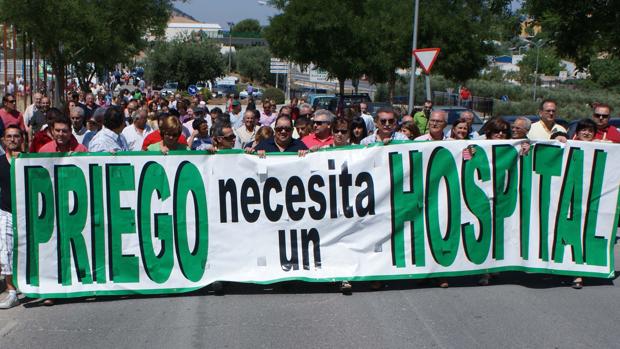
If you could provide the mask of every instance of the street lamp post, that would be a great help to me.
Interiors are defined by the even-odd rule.
[[[232,27],[234,26],[234,22],[227,22],[227,23],[229,26],[229,37],[228,60],[228,72],[230,75],[231,71],[231,67],[232,49]]]
[[[539,63],[539,59],[540,47],[543,45],[542,40],[539,40],[536,46],[537,47],[536,60],[534,78],[533,97],[533,101],[536,101],[537,85],[538,73]]]
[[[414,5],[413,35],[412,41],[411,64],[410,90],[409,93],[409,113],[411,114],[414,109],[414,98],[415,80],[416,60],[413,54],[413,50],[417,49],[417,36],[418,18],[419,0],[415,0]]]

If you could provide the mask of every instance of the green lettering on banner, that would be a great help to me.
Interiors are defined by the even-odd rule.
[[[461,215],[460,196],[460,187],[459,178],[456,165],[453,157],[450,151],[442,147],[437,147],[430,156],[427,174],[425,215],[427,224],[426,223],[428,237],[432,255],[436,262],[445,267],[450,266],[455,260],[458,250],[460,239],[460,219]],[[448,211],[439,213],[439,205],[441,201],[439,197],[439,188],[443,178],[447,187],[447,195]],[[443,237],[440,229],[439,218],[446,213],[448,222],[445,237]]]
[[[415,151],[409,151],[409,175],[410,191],[406,192],[403,189],[403,179],[404,175],[402,153],[389,153],[391,194],[392,236],[392,264],[399,268],[405,267],[404,222],[411,221],[412,245],[413,251],[412,256],[414,265],[421,266],[425,265],[424,241],[423,200],[423,178],[422,153]]]
[[[536,144],[534,151],[534,171],[540,175],[539,196],[539,229],[540,233],[539,250],[539,258],[545,261],[549,261],[549,248],[548,244],[549,226],[550,195],[551,189],[551,176],[561,176],[563,149],[557,146],[542,144]]]
[[[92,272],[94,281],[101,284],[106,283],[105,245],[106,246],[105,234],[103,186],[103,170],[101,166],[91,164],[89,167],[91,220],[91,241],[92,265]]]
[[[584,237],[584,257],[585,261],[588,265],[603,266],[607,265],[607,258],[608,252],[606,248],[609,240],[601,236],[596,236],[598,213],[603,184],[604,174],[606,164],[607,152],[600,150],[596,150],[594,154],[587,208],[585,220]],[[617,222],[611,228],[613,237],[617,227]],[[613,256],[613,248],[610,254]]]
[[[109,249],[108,256],[110,267],[110,280],[116,283],[130,283],[139,281],[139,258],[134,255],[123,255],[122,235],[127,234],[135,234],[136,230],[135,223],[135,212],[132,208],[122,207],[121,194],[122,191],[133,191],[135,188],[134,167],[129,164],[108,164],[106,167],[107,190],[108,233]]]
[[[151,161],[146,164],[143,169],[140,177],[138,193],[139,193],[137,210],[138,224],[138,233],[140,240],[140,245],[142,260],[147,274],[151,280],[158,283],[162,283],[169,279],[174,263],[174,256],[172,230],[172,217],[168,214],[154,214],[154,220],[155,226],[151,227],[151,200],[154,191],[157,195],[157,197],[160,201],[164,201],[170,197],[170,191],[169,184],[166,173],[163,167],[157,163]],[[161,248],[160,253],[156,255],[153,249],[153,241],[151,231],[161,242]]]
[[[518,153],[514,146],[510,145],[496,145],[492,147],[493,157],[493,198],[493,255],[494,259],[499,260],[504,259],[504,222],[505,218],[512,216],[515,210],[517,201],[518,167]]]
[[[52,181],[48,170],[39,166],[25,166],[24,173],[25,188],[27,192],[25,196],[26,201],[25,205],[26,209],[26,240],[28,255],[26,269],[26,281],[28,285],[39,286],[39,244],[46,243],[51,239],[54,229],[54,197]],[[41,206],[39,206],[39,196],[42,199]]]
[[[556,219],[552,259],[557,263],[563,263],[564,251],[565,246],[569,245],[572,251],[573,261],[579,264],[583,264],[581,237],[581,224],[583,180],[583,169],[584,157],[583,150],[576,148],[571,148],[569,152],[562,187],[560,193],[560,199]]]
[[[527,155],[522,155],[520,159],[519,198],[520,210],[520,246],[521,256],[524,260],[528,260],[529,256],[530,223],[532,188],[532,151],[528,151]]]
[[[92,284],[93,280],[91,275],[89,258],[83,232],[86,222],[88,210],[88,196],[86,182],[84,174],[80,168],[74,165],[55,166],[55,179],[57,218],[58,279],[61,284],[66,286],[72,284],[71,261],[72,254],[78,280],[84,284]],[[70,207],[70,197],[73,197],[73,208]]]
[[[202,179],[203,177],[200,172],[192,163],[185,161],[179,165],[175,178],[174,193],[174,231],[176,251],[181,270],[183,274],[188,280],[196,282],[199,281],[204,273],[207,259],[208,247],[208,209],[205,188]],[[196,236],[194,249],[190,252],[187,227],[187,197],[191,192],[194,209],[194,219],[196,230],[195,232]]]
[[[465,203],[469,210],[474,214],[478,221],[479,225],[479,235],[476,239],[473,223],[463,223],[461,227],[465,252],[468,259],[475,264],[480,264],[484,262],[488,256],[490,248],[492,232],[492,220],[490,200],[483,190],[476,185],[476,181],[474,177],[477,174],[478,179],[484,182],[491,181],[491,172],[487,155],[483,148],[478,146],[474,146],[475,152],[471,159],[463,162],[462,171],[462,188]]]

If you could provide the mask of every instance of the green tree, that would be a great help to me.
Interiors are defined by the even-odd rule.
[[[533,48],[527,51],[522,60],[518,64],[520,69],[519,78],[521,82],[526,82],[533,81],[533,75],[536,70],[537,55],[538,57],[538,74],[549,75],[553,75],[557,76],[563,68],[558,57],[553,48],[545,47],[541,47],[539,53],[537,48]]]
[[[270,67],[270,62],[271,54],[268,48],[264,47],[250,47],[239,50],[237,54],[237,69],[239,73],[253,81],[258,81],[265,84],[271,80]]]
[[[40,54],[51,63],[55,75],[56,91],[64,91],[64,67],[70,65],[75,67],[77,76],[82,86],[88,86],[87,82],[98,72],[112,68],[115,64],[127,62],[146,46],[146,38],[150,35],[163,35],[172,7],[172,0],[135,0],[130,2],[118,0],[95,1],[81,0],[58,0],[54,1],[34,0],[0,0],[0,20],[13,25],[32,39]],[[56,103],[60,103],[63,93],[56,93]]]
[[[340,93],[344,93],[344,83],[346,79],[357,79],[363,74],[363,67],[368,54],[366,43],[360,29],[364,26],[364,2],[356,0],[343,0],[339,1],[327,0],[290,0],[284,4],[283,12],[271,18],[270,25],[264,30],[264,34],[275,56],[304,65],[314,63],[318,68],[323,69],[333,78],[337,79],[340,84]]]
[[[234,25],[230,30],[234,33],[260,33],[262,29],[262,28],[258,20],[254,19],[244,19]]]
[[[223,75],[226,64],[217,47],[211,41],[205,41],[193,42],[176,40],[171,42],[161,41],[156,43],[153,47],[147,54],[145,72],[146,78],[157,84],[161,84],[168,80],[176,80],[183,87],[200,80],[210,80]]]
[[[616,58],[607,58],[605,59],[597,59],[593,60],[590,64],[589,71],[591,75],[592,80],[600,86],[605,88],[616,87],[620,86],[620,59]]]
[[[541,25],[543,35],[552,40],[560,55],[574,59],[578,67],[584,68],[588,66],[591,59],[601,52],[606,52],[618,57],[620,53],[620,32],[618,28],[618,22],[620,11],[620,2],[603,0],[575,0],[571,1],[557,0],[527,0],[524,5],[524,11]]]

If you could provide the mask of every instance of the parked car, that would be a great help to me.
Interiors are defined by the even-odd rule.
[[[237,89],[235,84],[233,82],[232,84],[228,81],[221,81],[223,82],[219,82],[216,86],[216,93],[218,97],[225,97],[231,94],[236,95],[237,95]]]
[[[177,92],[179,85],[179,83],[177,82],[171,82],[169,81],[165,83],[163,87],[160,91],[160,95],[165,96],[166,96],[169,94],[173,94]]]
[[[195,85],[198,91],[202,91],[203,89],[207,87],[207,83],[203,81],[198,81]]]
[[[262,89],[254,88],[252,95],[255,99],[262,99],[263,93]],[[240,99],[244,99],[248,98],[248,93],[246,90],[239,92],[239,97]]]
[[[329,101],[336,96],[333,94],[314,93],[310,93],[307,97],[308,104],[310,104],[314,110],[322,109],[326,109],[329,105]]]
[[[343,95],[344,99],[344,108],[349,108],[355,105],[362,103],[370,103],[371,99],[368,93],[360,93],[358,94],[347,94]],[[336,94],[329,102],[328,109],[334,112],[337,110],[340,98],[340,94]]]
[[[373,102],[369,103],[366,103],[367,107],[367,112],[370,114],[374,117],[376,117],[376,114],[379,109],[384,108],[391,108],[393,107],[390,103],[386,102]]]

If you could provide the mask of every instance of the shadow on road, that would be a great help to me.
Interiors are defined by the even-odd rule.
[[[141,299],[187,297],[219,296],[232,295],[289,294],[317,294],[340,293],[339,283],[318,283],[295,281],[289,281],[266,285],[225,282],[222,292],[215,292],[211,286],[206,287],[192,292],[171,294],[153,295],[139,295],[82,297],[66,299],[54,299],[54,306],[67,304],[97,302],[107,302],[128,299]],[[505,285],[515,285],[533,289],[546,289],[570,287],[572,279],[571,277],[545,274],[530,274],[518,272],[505,272],[492,277],[489,286],[478,286],[478,276],[471,276],[447,278],[451,288],[489,287]],[[382,282],[380,290],[373,290],[368,282],[350,282],[353,286],[353,293],[402,291],[407,290],[439,288],[437,279],[424,279],[422,280],[398,280]],[[593,287],[614,286],[614,280],[620,276],[620,269],[613,279],[585,278],[585,288]],[[25,308],[34,308],[44,306],[43,299],[24,298],[20,301]]]

